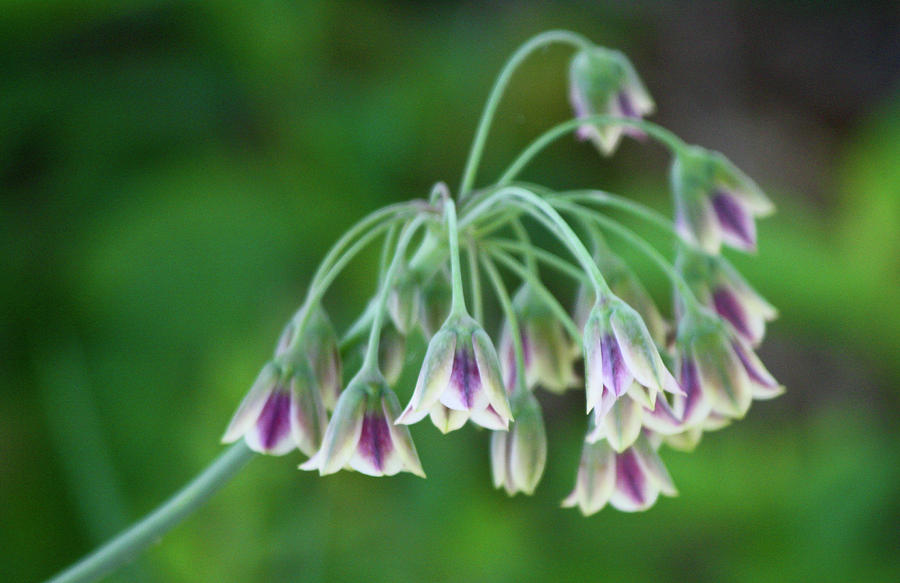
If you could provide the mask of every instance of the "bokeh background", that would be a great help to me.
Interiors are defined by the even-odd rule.
[[[776,401],[756,403],[745,421],[706,437],[695,453],[663,453],[681,493],[640,515],[607,510],[588,519],[558,506],[573,484],[583,422],[580,398],[544,397],[551,446],[546,475],[535,496],[510,498],[490,486],[487,434],[467,429],[442,438],[427,422],[412,428],[428,478],[377,479],[346,473],[324,479],[295,469],[301,455],[255,460],[209,504],[111,581],[900,581],[898,398],[900,378],[900,19],[889,3],[659,2],[486,3],[246,2],[53,2],[4,2],[0,19],[0,581],[36,581],[52,574],[158,504],[218,454],[220,433],[303,293],[313,267],[340,232],[371,208],[426,194],[437,179],[457,184],[481,107],[504,60],[527,37],[547,28],[568,27],[629,54],[659,104],[655,119],[691,141],[724,152],[767,190],[780,212],[760,224],[760,252],[733,260],[781,311],[760,353],[789,392]],[[664,151],[628,140],[612,160],[603,160],[587,145],[563,139],[527,170],[526,177],[559,188],[596,186],[628,194],[670,213]],[[570,50],[556,46],[533,56],[515,77],[491,133],[481,178],[492,179],[532,137],[569,115],[564,84]],[[326,300],[338,323],[350,321],[372,288],[370,267],[359,263]],[[661,302],[669,295],[664,280],[650,270],[646,280]]]

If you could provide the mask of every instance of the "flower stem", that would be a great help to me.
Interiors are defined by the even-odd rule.
[[[447,226],[451,267],[452,293],[451,308],[451,314],[455,316],[461,316],[468,313],[466,307],[463,286],[463,280],[460,263],[459,236],[455,203],[449,196],[444,202],[444,207]]]
[[[612,231],[638,249],[659,266],[672,282],[685,301],[686,307],[689,311],[700,307],[699,302],[682,276],[657,250],[644,239],[625,226],[595,210],[586,208],[573,203],[557,200],[553,204],[563,210],[583,216],[587,215],[602,227]]]
[[[682,151],[686,146],[683,141],[670,131],[654,123],[639,119],[601,114],[568,120],[555,126],[534,140],[513,162],[498,180],[497,184],[504,185],[512,181],[535,156],[554,141],[584,125],[625,125],[637,128],[645,132],[662,143],[674,153]]]
[[[512,302],[495,265],[488,255],[482,253],[481,257],[484,267],[489,276],[502,309],[507,320],[514,349],[516,374],[515,383],[512,388],[512,393],[518,395],[527,391],[525,384],[524,348],[518,322]]]
[[[377,368],[380,336],[387,306],[388,297],[399,267],[405,257],[407,248],[413,236],[425,220],[425,215],[420,214],[414,218],[405,226],[401,232],[394,252],[394,256],[384,276],[375,304],[375,309],[370,330],[369,340],[361,370],[360,372]]]
[[[489,129],[503,93],[515,69],[534,51],[543,46],[554,43],[565,43],[580,49],[588,48],[592,45],[586,38],[571,31],[559,30],[551,30],[537,35],[528,40],[516,50],[506,63],[497,78],[482,113],[464,171],[459,193],[460,200],[466,196],[472,187],[483,151]]]
[[[96,580],[132,559],[152,543],[159,541],[161,537],[201,506],[221,487],[241,470],[254,455],[242,439],[223,453],[198,476],[154,511],[79,561],[50,579],[46,583],[78,583]]]

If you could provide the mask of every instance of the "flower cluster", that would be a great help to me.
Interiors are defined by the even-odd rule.
[[[470,424],[489,430],[493,483],[510,494],[535,491],[547,462],[547,433],[538,390],[559,394],[583,390],[586,428],[574,489],[563,503],[590,515],[608,504],[622,511],[645,510],[661,495],[675,496],[675,486],[658,452],[662,446],[691,450],[705,431],[716,430],[745,415],[754,399],[771,399],[783,390],[754,353],[776,312],[721,255],[722,243],[743,252],[757,248],[755,218],[771,212],[772,205],[756,184],[720,154],[685,144],[665,129],[642,119],[655,105],[627,57],[616,51],[597,47],[575,34],[555,31],[537,40],[570,43],[578,49],[569,69],[569,93],[576,117],[548,131],[524,151],[497,183],[471,188],[486,128],[483,122],[457,197],[439,183],[427,199],[396,204],[369,214],[339,239],[314,276],[306,298],[227,429],[223,441],[245,440],[250,449],[279,456],[297,448],[310,458],[299,467],[326,475],[346,468],[377,477],[405,471],[425,477],[408,427],[427,418],[444,434]],[[613,154],[623,135],[655,138],[670,150],[674,221],[628,198],[596,190],[562,192],[514,181],[518,171],[550,140],[571,131],[596,143],[605,155]],[[374,297],[339,337],[321,305],[329,287],[354,256],[375,241],[382,241],[382,256]],[[664,315],[631,266],[608,240],[645,255],[671,279],[675,298],[671,315]],[[611,206],[654,224],[673,238],[672,259],[604,211]],[[362,366],[344,385],[341,358],[362,349]],[[547,249],[534,245],[528,232],[543,227],[559,244]],[[406,352],[412,334],[428,340],[424,357]],[[412,362],[419,368],[416,385],[404,386],[402,371]],[[519,282],[513,295],[506,288],[511,276]],[[498,331],[498,351],[488,330]],[[500,306],[498,318],[485,307]],[[403,408],[396,393],[409,396]]]

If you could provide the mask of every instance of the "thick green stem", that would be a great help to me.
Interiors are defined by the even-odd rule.
[[[162,536],[205,503],[216,491],[241,470],[254,455],[242,439],[227,450],[190,483],[150,514],[65,570],[50,579],[47,583],[82,583],[96,580],[131,560],[152,543],[158,542]]]
[[[563,43],[571,45],[579,49],[587,49],[592,45],[586,38],[573,32],[561,30],[552,30],[536,35],[521,45],[506,63],[496,81],[483,110],[464,171],[459,193],[461,199],[467,195],[473,185],[491,123],[504,91],[515,69],[535,50],[543,46],[554,43]]]
[[[673,152],[679,152],[686,148],[684,142],[673,133],[659,125],[639,119],[599,114],[566,121],[555,126],[534,140],[510,165],[497,182],[500,186],[512,182],[522,169],[539,153],[554,141],[576,130],[583,125],[625,125],[640,129],[663,144]]]

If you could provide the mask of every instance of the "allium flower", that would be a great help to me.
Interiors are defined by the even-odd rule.
[[[782,389],[761,363],[751,348],[741,340],[718,318],[709,312],[686,316],[680,324],[676,344],[680,361],[679,369],[685,393],[683,397],[676,397],[675,410],[682,415],[686,428],[707,419],[711,412],[727,418],[741,418],[746,414],[753,398],[770,398],[782,393]]]
[[[523,350],[525,373],[525,384],[529,388],[539,385],[552,392],[560,393],[577,384],[578,380],[574,371],[574,356],[576,348],[565,332],[561,323],[546,304],[527,286],[523,286],[515,295],[513,303],[517,313]],[[503,377],[507,382],[507,387],[514,386],[510,379],[515,375],[515,351],[509,326],[506,322],[501,335],[500,352]]]
[[[583,338],[586,384],[587,411],[597,410],[597,419],[602,419],[611,409],[616,400],[623,396],[634,381],[648,390],[647,400],[649,405],[655,404],[658,390],[681,394],[680,387],[663,363],[644,322],[637,312],[620,299],[614,298],[604,303],[598,303],[591,313],[585,326]]]
[[[722,256],[712,256],[682,247],[675,264],[690,286],[697,299],[714,310],[727,321],[742,339],[754,346],[758,345],[764,336],[766,322],[774,319],[777,315],[777,310],[756,292],[732,266]]]
[[[379,366],[389,386],[395,386],[399,380],[404,368],[406,357],[406,338],[399,333],[393,326],[386,325],[382,331],[379,346]]]
[[[371,476],[393,475],[401,471],[407,471],[419,476],[425,476],[408,428],[394,424],[401,407],[396,396],[378,373],[369,378],[354,379],[342,393],[325,433],[321,449],[310,459],[299,467],[305,470],[318,470],[321,475],[332,474],[346,467]]]
[[[408,406],[397,421],[403,424],[411,424],[419,421],[439,405],[455,411],[456,421],[438,428],[449,431],[459,425],[459,415],[464,414],[474,422],[487,428],[498,429],[498,421],[504,429],[512,417],[501,377],[498,357],[488,335],[475,320],[467,316],[451,316],[430,341],[416,387]],[[444,412],[436,412],[437,417],[441,418]]]
[[[418,276],[416,272],[409,270],[405,270],[397,277],[388,299],[388,311],[395,326],[401,334],[406,335],[411,331],[417,322],[420,310],[421,295]]]
[[[547,438],[540,406],[534,396],[528,391],[514,397],[513,403],[515,418],[508,431],[494,431],[491,438],[491,463],[493,483],[496,488],[503,487],[509,496],[521,491],[527,494],[532,494],[542,475],[545,466],[547,454]]]
[[[618,454],[604,441],[596,443],[585,443],[580,462],[574,490],[563,502],[564,507],[578,507],[585,516],[599,512],[607,503],[621,511],[630,512],[646,510],[654,504],[660,493],[670,496],[678,495],[673,483],[662,461],[646,436],[642,435],[628,450]]]
[[[774,211],[774,206],[754,182],[721,154],[692,145],[675,155],[671,169],[671,181],[676,210],[676,229],[683,238],[711,254],[718,254],[722,243],[744,251],[753,251],[756,247],[756,229],[754,217],[767,215]]]
[[[311,370],[303,364],[287,371],[273,361],[264,366],[255,382],[233,417],[222,439],[223,443],[230,443],[244,437],[248,447],[257,452],[274,455],[284,455],[296,447],[306,454],[311,455],[319,448],[327,418]]]
[[[671,435],[683,432],[683,425],[680,418],[663,396],[657,396],[655,403],[651,404],[644,401],[646,389],[633,382],[626,395],[617,400],[605,415],[599,415],[599,409],[594,410],[593,428],[586,436],[586,441],[592,443],[605,439],[616,452],[622,452],[633,444],[639,436],[643,427],[662,435]]]
[[[654,111],[655,105],[629,60],[621,52],[599,47],[594,47],[576,54],[571,62],[569,72],[570,101],[577,117],[582,118],[599,114],[607,114],[619,117],[640,118]],[[630,127],[612,124],[585,124],[578,129],[578,136],[583,139],[590,139],[604,155],[609,155],[614,151],[623,132],[636,136],[643,136],[642,132]]]

